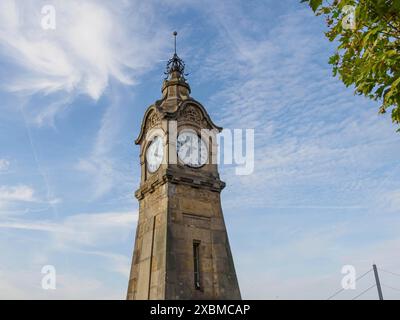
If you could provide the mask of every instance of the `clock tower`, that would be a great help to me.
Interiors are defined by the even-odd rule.
[[[190,96],[191,90],[185,78],[183,62],[176,53],[176,39],[175,42],[175,53],[167,65],[166,77],[162,86],[162,98],[149,107],[145,113],[139,135],[135,142],[140,148],[141,181],[140,186],[135,195],[139,202],[139,215],[127,295],[127,299],[241,299],[240,293],[222,210],[220,194],[226,183],[220,180],[217,164],[217,149],[216,136],[222,129],[213,123],[205,108],[197,101]]]

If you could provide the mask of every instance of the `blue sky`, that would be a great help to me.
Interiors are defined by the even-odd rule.
[[[136,226],[138,205],[133,193],[139,182],[138,148],[134,144],[145,109],[159,98],[165,65],[173,50],[171,32],[178,30],[178,53],[185,60],[193,97],[205,105],[215,123],[229,129],[255,129],[255,170],[251,176],[237,176],[232,165],[220,165],[221,176],[227,185],[222,195],[222,203],[243,298],[264,299],[325,299],[340,287],[342,265],[354,265],[359,275],[371,268],[372,263],[399,273],[400,187],[400,137],[388,116],[377,115],[378,104],[356,95],[332,75],[327,61],[335,46],[324,38],[324,22],[298,1],[117,1],[22,1],[2,0],[0,6],[0,281],[0,298],[69,299],[124,299]],[[57,30],[43,30],[40,25],[42,6],[50,3],[56,7]],[[42,290],[41,267],[54,264],[57,272],[57,290]],[[371,274],[358,283],[356,291],[345,291],[340,298],[352,298],[374,282]],[[400,288],[400,278],[383,272],[382,283]],[[400,299],[399,292],[384,287],[384,298]],[[376,299],[377,293],[372,289],[362,297]]]

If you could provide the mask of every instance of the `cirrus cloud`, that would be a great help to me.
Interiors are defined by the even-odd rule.
[[[125,2],[119,6],[114,6],[107,2],[87,0],[81,1],[72,0],[67,2],[55,0],[50,2],[5,0],[0,3],[0,43],[3,53],[12,64],[20,68],[17,72],[13,71],[13,76],[5,88],[13,92],[23,92],[29,95],[40,92],[47,94],[61,91],[69,93],[84,93],[96,100],[101,96],[112,78],[126,85],[134,85],[136,76],[150,67],[160,51],[164,42],[161,32],[155,31],[163,28],[156,28],[150,21],[146,7],[138,2]],[[41,21],[45,16],[40,12],[44,4],[55,7],[56,30],[44,30],[41,25]]]

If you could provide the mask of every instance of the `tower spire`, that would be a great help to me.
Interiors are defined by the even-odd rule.
[[[185,64],[183,60],[177,55],[176,45],[176,41],[178,33],[175,31],[173,32],[174,40],[174,54],[172,58],[168,60],[166,70],[164,73],[166,76],[165,80],[166,79],[177,78],[185,81],[185,73],[184,75]]]
[[[188,83],[185,78],[186,74],[184,73],[185,69],[185,64],[183,60],[178,57],[177,51],[177,47],[176,43],[178,34],[175,30],[173,33],[174,39],[174,53],[171,59],[169,59],[164,73],[166,76],[164,79],[161,91],[163,96],[162,108],[170,112],[175,112],[179,104],[183,101],[189,98],[190,94],[190,87]]]
[[[174,52],[176,55],[176,43],[177,33],[178,35],[177,31],[175,31],[173,32],[174,38]]]

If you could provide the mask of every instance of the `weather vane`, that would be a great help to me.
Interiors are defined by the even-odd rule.
[[[188,75],[184,73],[185,65],[185,64],[182,59],[179,58],[176,51],[176,39],[178,34],[175,30],[173,33],[174,39],[174,54],[172,58],[168,60],[166,70],[167,71],[163,73],[168,76],[164,79],[168,79],[169,75],[173,73],[174,72],[179,72],[180,74],[180,79],[185,80],[184,76]]]

